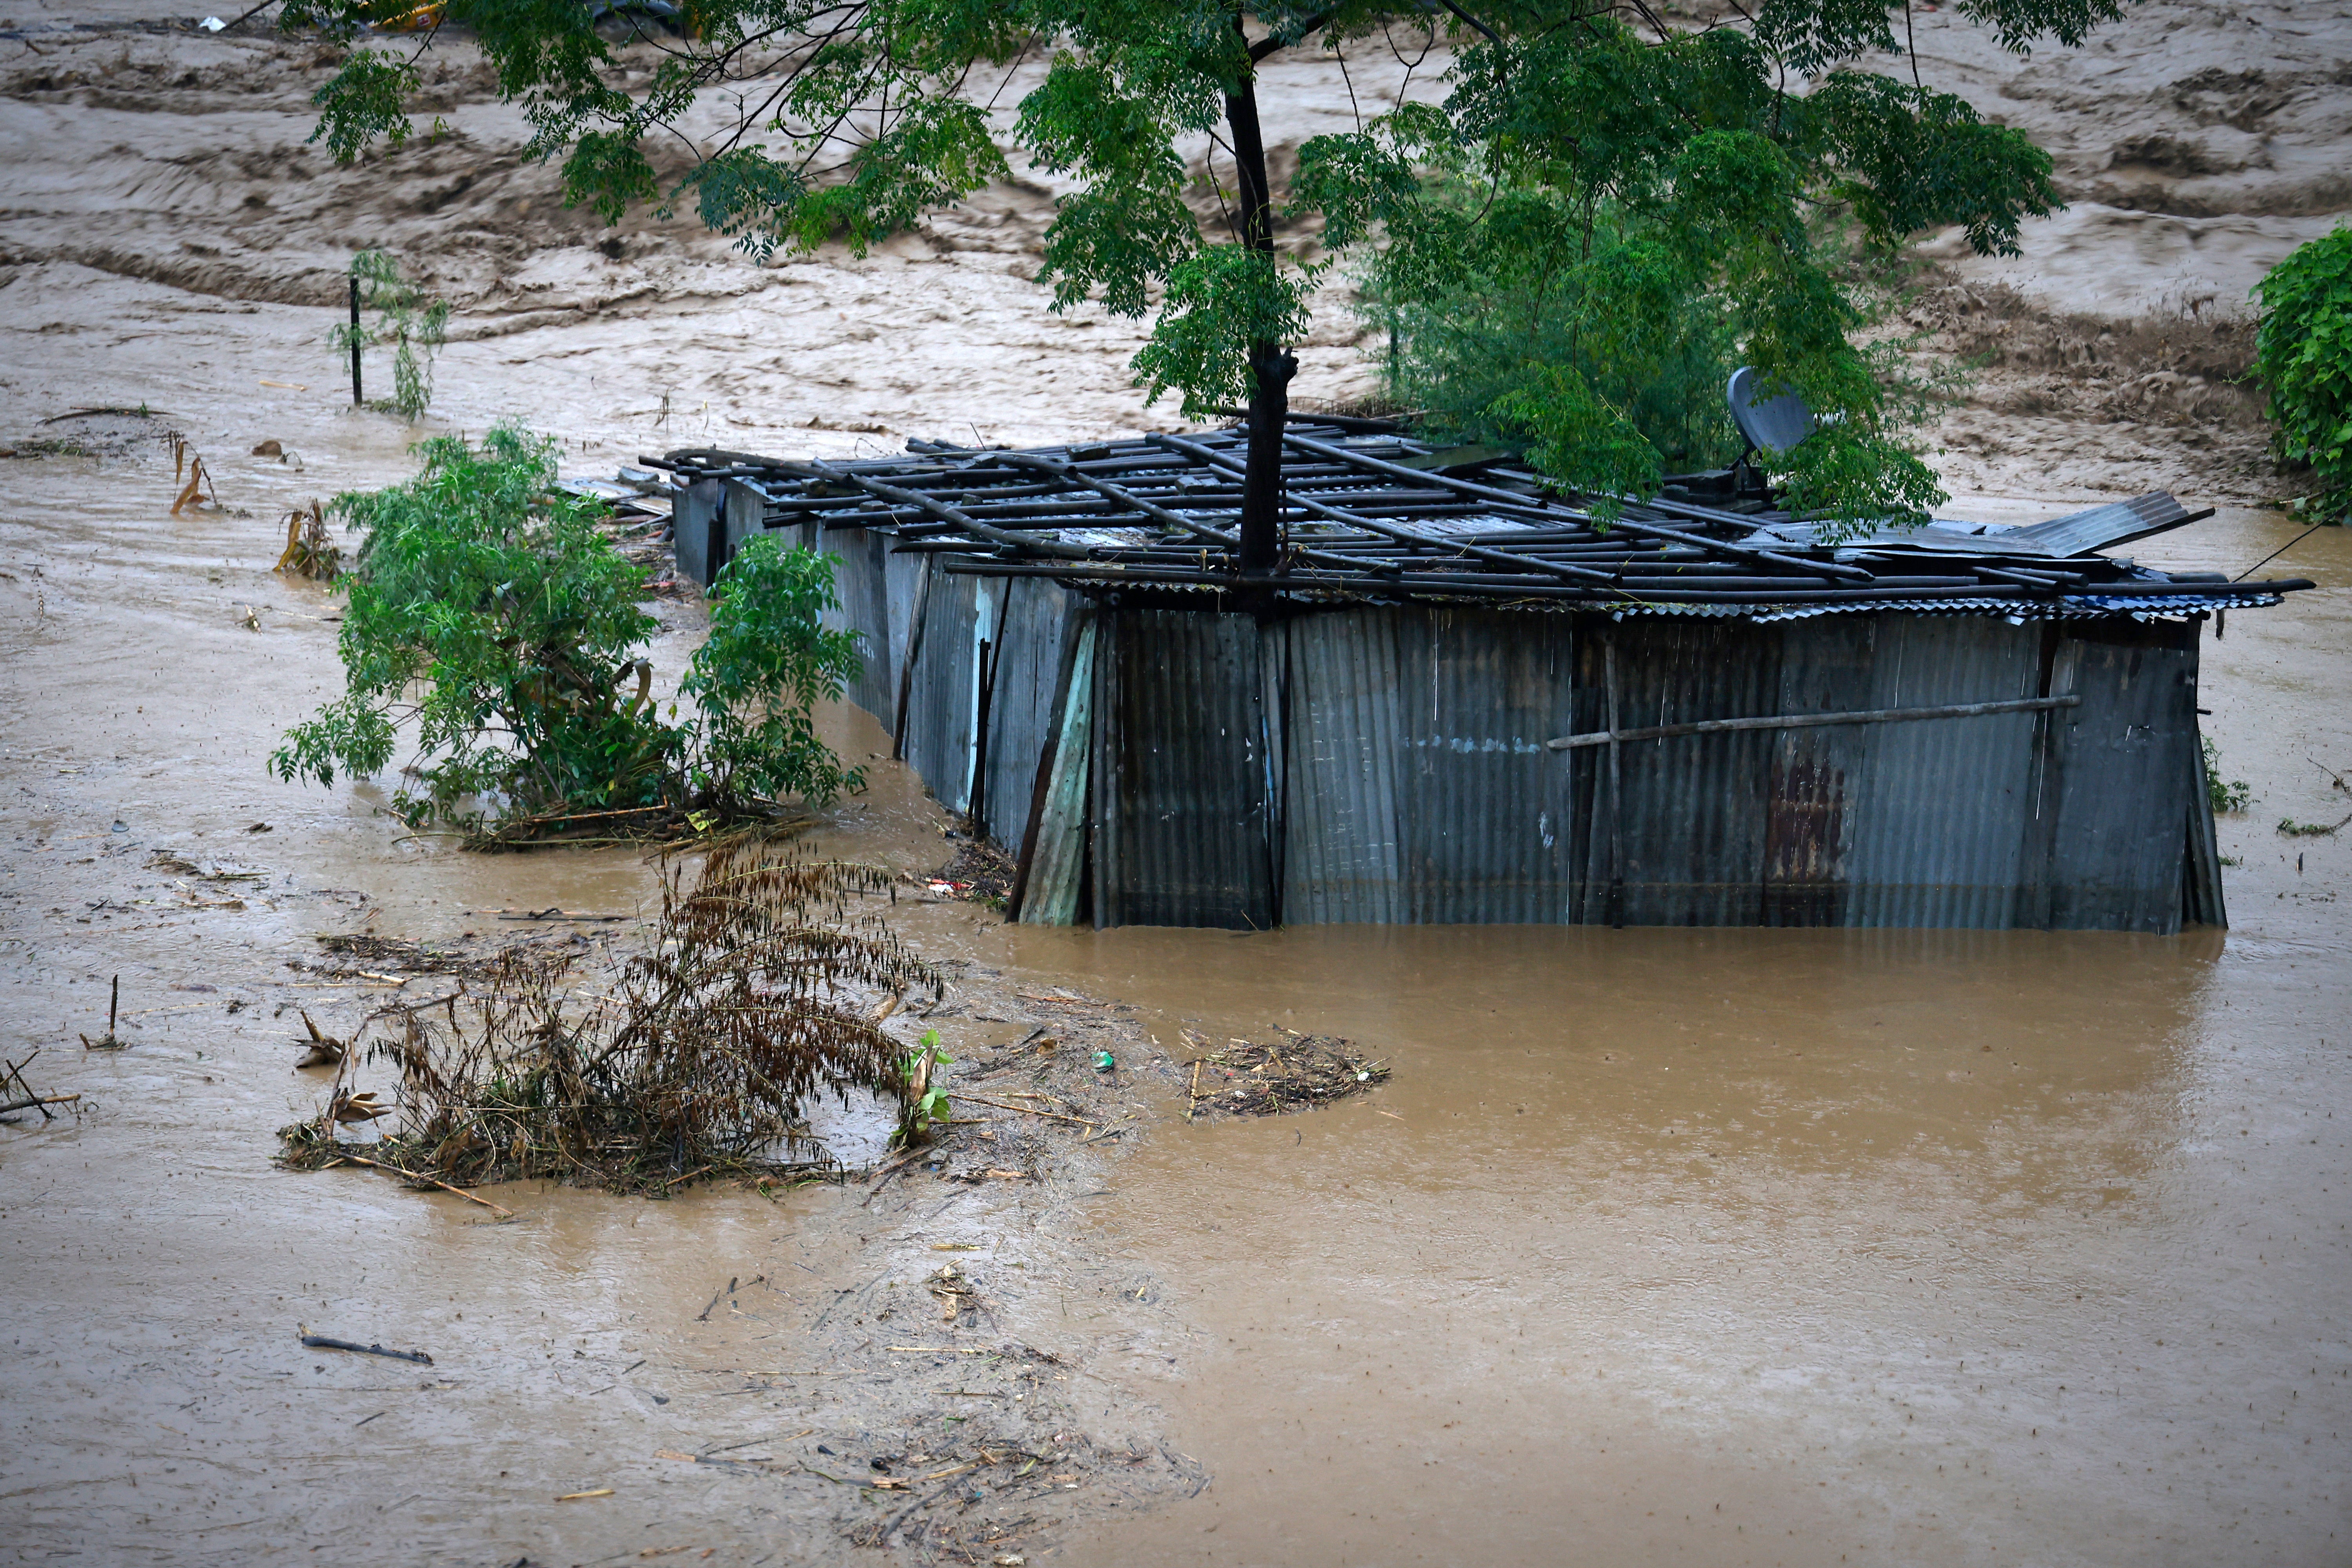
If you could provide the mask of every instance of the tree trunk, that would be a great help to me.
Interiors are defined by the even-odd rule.
[[[1280,558],[1281,536],[1283,436],[1288,405],[1287,388],[1297,369],[1297,360],[1278,342],[1259,340],[1249,344],[1248,449],[1242,518],[1240,563],[1244,572],[1269,572]],[[1237,173],[1242,243],[1273,263],[1275,253],[1270,189],[1253,80],[1246,77],[1224,100]],[[1238,10],[1234,21],[1237,32],[1243,26]]]

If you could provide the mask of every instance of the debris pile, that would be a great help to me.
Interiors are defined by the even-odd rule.
[[[1222,1046],[1190,1028],[1182,1032],[1186,1046],[1197,1054],[1192,1058],[1188,1120],[1212,1114],[1273,1115],[1326,1105],[1386,1082],[1391,1073],[1386,1064],[1370,1059],[1349,1040],[1278,1029],[1279,1040],[1264,1044],[1233,1038]]]
[[[849,918],[850,897],[888,890],[887,876],[872,868],[801,859],[769,841],[745,840],[712,851],[695,882],[672,870],[649,947],[610,973],[610,991],[597,995],[564,989],[562,954],[524,949],[499,953],[487,977],[455,965],[456,987],[442,996],[386,1005],[372,1015],[342,1058],[323,1112],[281,1130],[286,1164],[318,1169],[348,1158],[438,1186],[541,1177],[624,1191],[662,1192],[705,1174],[753,1175],[829,1168],[833,1163],[807,1127],[802,1106],[817,1092],[905,1098],[905,1052],[853,994],[942,989],[944,982],[872,917]],[[357,1078],[374,1063],[396,1068],[400,1091],[389,1101],[358,1088]],[[346,1142],[338,1124],[372,1120],[395,1110],[392,1130],[377,1141]]]
[[[949,829],[945,836],[959,842],[951,860],[921,881],[924,888],[936,896],[970,901],[998,909],[1003,908],[1018,872],[1018,861],[992,843],[976,828]]]

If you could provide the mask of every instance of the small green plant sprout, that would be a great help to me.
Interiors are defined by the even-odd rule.
[[[418,286],[404,277],[398,260],[385,250],[365,250],[353,257],[349,274],[359,282],[361,305],[376,315],[373,325],[352,322],[336,326],[330,340],[336,350],[344,356],[373,346],[389,345],[394,349],[394,395],[389,401],[377,403],[414,423],[424,416],[433,396],[432,372],[434,354],[445,342],[451,306],[438,298],[428,299]]]
[[[2313,837],[2332,836],[2352,823],[2352,816],[2333,824],[2321,824],[2299,822],[2291,817],[2281,818],[2276,830],[2281,835],[2290,837]]]
[[[895,1143],[907,1147],[926,1139],[933,1123],[943,1123],[950,1119],[950,1105],[946,1090],[932,1081],[935,1068],[953,1064],[954,1058],[942,1050],[940,1037],[936,1030],[926,1031],[916,1048],[908,1056],[904,1077],[907,1085],[899,1132]]]
[[[2251,802],[2250,785],[2244,780],[2224,780],[2217,746],[2210,736],[2200,736],[2205,778],[2211,810],[2218,815],[2243,811]]]

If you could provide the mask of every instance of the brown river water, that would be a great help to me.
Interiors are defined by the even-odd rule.
[[[1196,1126],[1162,1115],[1077,1206],[1073,1244],[1153,1282],[1151,1312],[1024,1306],[1087,1362],[1098,1419],[1139,1421],[1209,1473],[1200,1495],[1134,1513],[1097,1509],[1041,1552],[1076,1563],[2321,1563],[2352,1561],[2347,1194],[2352,1053],[2342,839],[2273,831],[2352,810],[2323,769],[2352,765],[2345,669],[2352,536],[2327,530],[2281,562],[2325,584],[2210,643],[2205,696],[2226,769],[2258,797],[2222,827],[2234,930],[2185,935],[1337,928],[1270,932],[1009,930],[963,905],[904,906],[897,923],[930,952],[1138,1005],[1153,1033],[1291,1026],[1360,1039],[1395,1067],[1379,1093],[1299,1118]],[[44,1089],[89,1095],[83,1120],[0,1130],[0,1310],[10,1348],[0,1399],[0,1548],[18,1560],[612,1562],[682,1544],[728,1562],[869,1556],[796,1522],[788,1489],[662,1468],[649,1454],[694,1443],[695,1402],[597,1401],[624,1359],[691,1364],[700,1310],[723,1277],[850,1268],[856,1194],[706,1192],[659,1204],[550,1189],[505,1193],[514,1224],[356,1173],[274,1170],[271,1130],[316,1104],[270,1004],[299,1002],[348,1025],[362,1005],[349,990],[289,990],[316,931],[446,938],[513,907],[636,910],[654,874],[622,850],[487,858],[403,838],[361,791],[277,785],[260,758],[334,677],[329,596],[269,575],[271,507],[318,480],[224,456],[223,496],[253,514],[165,515],[169,458],[142,447],[121,458],[16,461],[0,538],[7,608],[5,1037]],[[916,870],[945,859],[936,810],[888,763],[819,846]],[[400,471],[399,431],[322,412],[295,434],[340,482]],[[2242,567],[2294,535],[2282,517],[2233,512],[2161,544],[2168,563]],[[235,909],[182,910],[146,858],[160,847],[257,870]],[[435,1370],[302,1351],[297,1325],[434,1350]],[[85,1054],[120,973],[128,1050]],[[660,658],[673,673],[698,612],[672,603]],[[840,714],[838,744],[879,749],[871,723]]]
[[[2325,530],[2274,563],[2323,585],[2209,638],[2203,698],[2225,770],[2255,797],[2221,827],[2233,930],[2185,935],[1335,928],[1261,933],[1009,929],[965,905],[901,905],[897,927],[935,956],[972,965],[971,1006],[941,1026],[959,1053],[1017,1037],[1003,994],[1058,986],[1133,1004],[1150,1035],[1292,1028],[1349,1036],[1393,1065],[1390,1084],[1333,1110],[1187,1126],[1157,1089],[1139,1135],[1064,1197],[1006,1200],[957,1223],[1036,1267],[1001,1328],[1069,1364],[1068,1430],[1189,1456],[1207,1486],[1088,1503],[1013,1553],[1071,1563],[2352,1563],[2346,1426],[2352,1426],[2352,929],[2346,836],[2276,832],[2351,815],[2352,533]],[[627,850],[477,858],[401,835],[373,785],[305,790],[267,777],[266,752],[338,679],[331,595],[271,575],[286,506],[405,473],[404,428],[337,409],[321,310],[202,294],[60,263],[0,277],[1,443],[76,403],[153,404],[197,444],[229,510],[170,517],[171,458],[152,440],[107,456],[0,462],[0,1047],[42,1090],[86,1095],[81,1119],[0,1126],[0,1560],[117,1563],[889,1561],[845,1542],[820,1481],[664,1462],[656,1454],[759,1438],[824,1468],[803,1431],[858,1433],[860,1407],[695,1391],[692,1374],[737,1351],[799,1369],[825,1301],[882,1266],[929,1268],[931,1189],[702,1190],[661,1204],[537,1187],[495,1193],[515,1222],[363,1173],[276,1170],[273,1130],[316,1109],[318,1084],[290,1071],[297,1005],[339,1031],[369,999],[289,969],[323,931],[448,940],[518,908],[638,911],[655,872]],[[451,345],[440,373],[453,425],[520,409],[563,430],[582,474],[703,433],[655,425],[667,316],[600,326],[590,317]],[[1035,380],[1047,327],[940,296],[967,317],[940,405],[1024,437],[1094,435],[1141,418],[1107,352],[1059,389]],[[914,871],[945,860],[940,816],[903,773],[881,762],[815,846]],[[2158,564],[2243,570],[2298,532],[2284,515],[2237,510],[2136,549]],[[883,266],[806,312],[846,332],[929,289],[920,268]],[[789,322],[802,281],[709,316],[698,364]],[[433,1352],[433,1368],[302,1350],[299,1326]],[[2056,476],[2050,495],[1958,500],[1954,513],[2019,521],[2071,510]],[[257,874],[183,895],[151,860],[159,850]],[[777,1329],[725,1288],[736,1279],[794,1280]],[[822,397],[887,418],[888,361]],[[656,662],[674,680],[700,612],[671,601]],[[119,974],[127,1050],[86,1053]],[[831,733],[853,757],[886,749],[870,721],[836,713]],[[20,151],[64,130],[56,107],[9,121]],[[774,446],[781,429],[719,427],[710,438]],[[302,466],[241,455],[268,436]]]

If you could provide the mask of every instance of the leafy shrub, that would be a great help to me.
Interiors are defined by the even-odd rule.
[[[1390,331],[1390,401],[1419,412],[1429,435],[1475,444],[1547,447],[1547,468],[1583,447],[1595,481],[1626,490],[1650,488],[1657,472],[1702,468],[1731,461],[1742,446],[1721,394],[1738,359],[1729,326],[1715,301],[1673,279],[1653,279],[1647,307],[1610,330],[1596,330],[1596,315],[1612,311],[1622,298],[1592,286],[1591,277],[1638,288],[1643,254],[1613,226],[1598,230],[1598,245],[1619,264],[1587,272],[1560,266],[1561,251],[1578,249],[1582,224],[1559,198],[1538,192],[1499,196],[1488,221],[1466,231],[1460,271],[1433,275],[1411,245],[1382,250],[1368,268],[1370,315]],[[1561,386],[1570,374],[1591,391],[1581,430],[1559,430]]]
[[[2309,465],[2317,487],[2305,508],[2339,524],[2352,510],[2352,227],[2340,227],[2291,253],[2267,274],[2255,290],[2262,300],[2253,372],[2268,391],[2275,426],[2274,449],[2283,461]]]
[[[816,700],[836,698],[859,668],[855,634],[823,630],[817,616],[836,604],[830,560],[757,540],[730,564],[714,611],[712,637],[694,657],[681,689],[694,708],[686,723],[665,722],[652,698],[653,667],[638,654],[659,626],[645,610],[642,572],[614,551],[598,527],[604,503],[553,492],[555,443],[502,426],[475,446],[450,437],[422,443],[423,470],[415,479],[378,491],[339,495],[331,507],[363,533],[340,642],[347,691],[289,733],[270,765],[286,781],[378,773],[392,763],[403,726],[412,728],[417,754],[393,804],[413,826],[437,821],[479,836],[497,815],[508,837],[586,812],[734,815],[790,793],[821,805],[863,783],[860,771],[842,768],[814,733],[810,711]]]

